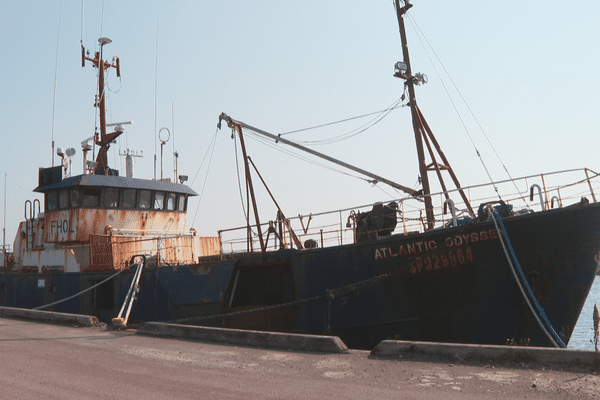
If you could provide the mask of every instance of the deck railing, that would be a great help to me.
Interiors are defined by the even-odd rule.
[[[462,187],[476,214],[480,204],[491,202],[503,202],[511,207],[514,213],[529,213],[563,207],[580,202],[582,198],[587,198],[589,202],[597,202],[597,194],[600,190],[600,174],[589,169],[583,168],[535,175],[466,187]],[[360,206],[327,212],[288,218],[289,224],[304,246],[313,245],[324,247],[356,243],[356,215],[372,211],[373,203]],[[434,207],[435,229],[453,224],[453,218],[459,223],[478,216],[469,214],[467,207],[456,189],[450,191],[431,194]],[[395,202],[398,208],[396,214],[397,222],[393,234],[411,234],[423,232],[427,227],[422,199],[407,197],[384,201],[384,205]],[[255,224],[250,229],[251,233],[249,239],[247,226],[219,231],[223,253],[257,252],[261,250]],[[295,247],[285,223],[279,225],[279,221],[272,221],[261,224],[263,239],[267,241],[267,250]]]

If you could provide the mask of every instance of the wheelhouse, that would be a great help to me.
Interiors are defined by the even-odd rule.
[[[50,212],[64,210],[85,208],[102,209],[144,210],[186,213],[188,197],[198,195],[187,186],[166,181],[156,181],[116,176],[94,175],[81,175],[45,184],[42,179],[35,191],[44,193],[44,212]]]
[[[52,168],[40,169],[40,185],[34,190],[44,194],[44,217],[47,227],[44,234],[45,242],[87,242],[92,235],[112,233],[130,236],[154,236],[179,235],[185,230],[188,198],[197,194],[191,189],[184,185],[167,181],[157,181],[111,175],[100,175],[86,174],[62,179],[61,174],[54,174]]]

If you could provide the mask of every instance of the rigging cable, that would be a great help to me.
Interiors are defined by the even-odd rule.
[[[287,132],[279,134],[281,136],[290,134],[324,127],[346,122],[357,119],[377,114],[379,114],[379,116],[359,127],[354,129],[349,132],[327,139],[319,141],[297,141],[298,143],[327,144],[335,143],[352,137],[362,133],[379,122],[389,114],[393,110],[404,106],[400,104],[404,99],[404,95],[388,107],[386,109],[365,114],[340,120],[310,127]]]
[[[422,36],[423,37],[431,49],[442,66],[443,68],[441,61],[425,37],[425,36],[412,16],[407,12],[410,21],[417,34],[417,36],[439,78],[441,83],[453,106],[463,126],[484,169],[490,181],[493,185],[493,179],[470,133],[466,125],[464,120],[458,111],[456,104],[450,95],[447,87],[442,78],[436,65],[435,65],[427,48],[423,42]],[[499,198],[501,199],[498,189],[494,184],[494,188]],[[458,89],[455,84],[455,88],[458,92]],[[445,67],[444,69],[447,73]]]
[[[235,159],[236,165],[236,172],[237,176],[238,186],[242,208],[244,214],[244,218],[247,226],[250,226],[249,217],[246,211],[246,207],[244,203],[244,199],[243,194],[241,187],[241,180],[239,170],[239,166],[238,153],[236,136],[235,132],[235,128],[232,128],[232,138],[234,142]],[[251,230],[255,236],[257,235]]]
[[[481,155],[474,142],[454,102],[451,97],[449,92],[441,77],[441,76],[423,42],[422,37],[425,41],[449,79],[455,89],[482,133],[513,184],[517,190],[519,190],[514,179],[508,170],[482,126],[454,81],[445,66],[424,34],[410,13],[407,13],[420,41],[428,56],[438,76],[460,119],[479,158],[499,198],[500,196],[498,189],[494,183]],[[523,199],[523,200],[527,206],[526,199]]]
[[[322,124],[310,127],[300,129],[287,132],[283,133],[280,133],[281,136],[299,132],[315,129],[340,123],[345,122],[356,119],[380,113],[386,111],[390,108],[386,108],[386,109],[369,113],[353,117],[348,118],[341,120]]]
[[[379,116],[357,128],[338,136],[318,141],[294,141],[297,143],[308,144],[306,143],[317,144],[332,144],[355,136],[369,129],[379,122],[395,109],[406,106],[402,103],[406,97],[405,92],[399,99],[395,101],[388,107],[382,110],[319,125],[282,133],[277,136],[285,135],[333,125],[372,115],[379,114]],[[358,179],[368,182],[375,186],[378,182],[357,176],[315,161],[285,149],[280,146],[276,146],[268,139],[262,137],[251,130],[245,130],[251,133],[248,137],[283,153],[311,164]],[[389,197],[394,198],[390,194],[384,191]],[[238,166],[238,186],[239,184],[239,168]]]
[[[318,141],[299,141],[299,143],[318,145],[325,145],[330,144],[337,143],[344,140],[349,139],[362,133],[374,126],[382,120],[394,109],[400,107],[399,103],[403,100],[399,98],[394,104],[394,106],[382,111],[382,114],[376,117],[375,118],[359,127],[344,134],[324,140]]]
[[[62,2],[61,0],[59,11],[59,19],[57,39],[57,45],[55,65],[54,89],[53,98],[52,120],[51,133],[51,138],[52,152],[51,157],[52,163],[52,167],[54,167],[54,151],[55,147],[54,134],[55,110],[56,98],[57,76],[58,60],[59,52],[60,30],[61,25],[62,9]]]
[[[158,135],[157,128],[157,86],[158,64],[158,49],[159,27],[159,20],[157,17],[157,29],[156,27],[157,33],[156,41],[155,62],[155,76],[154,111],[154,126],[155,132],[154,139],[154,180],[156,180],[157,175],[157,139]]]
[[[173,160],[173,167],[174,171],[176,171],[177,171],[176,151],[175,150],[175,139],[174,118],[174,103],[172,100],[171,120],[172,118],[172,130],[171,128],[172,134],[172,138]],[[174,174],[174,182],[177,182],[177,173],[175,172]]]
[[[202,197],[206,183],[208,178],[208,174],[212,157],[216,143],[216,139],[218,131],[218,127],[209,144],[208,148],[196,173],[193,180],[190,182],[190,188],[194,183],[210,150],[211,154],[207,168],[206,174],[200,195],[198,200],[198,204],[192,221],[191,226],[193,226],[197,215]]]
[[[301,156],[301,155],[282,147],[274,145],[270,140],[261,136],[250,130],[246,130],[246,133],[250,133],[252,134],[247,136],[249,139],[254,140],[263,144],[273,149],[313,165],[348,176],[368,182],[372,182],[372,181],[361,177],[357,175],[354,175],[339,169],[329,166],[326,164],[318,162],[307,157]]]
[[[102,4],[101,19],[100,36],[98,37],[102,37],[103,29],[103,21],[104,11],[105,1],[103,0]]]
[[[83,41],[84,23],[84,0],[82,0],[81,11],[81,24],[80,22],[81,27],[80,42],[82,49],[83,47]]]

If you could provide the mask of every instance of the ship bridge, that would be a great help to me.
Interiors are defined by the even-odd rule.
[[[119,270],[129,265],[133,256],[143,254],[150,258],[155,266],[163,265],[196,264],[198,257],[221,254],[219,237],[198,237],[194,230],[186,231],[188,198],[198,194],[186,185],[165,181],[158,181],[119,176],[115,170],[109,175],[87,174],[64,178],[60,167],[40,168],[38,187],[33,191],[45,194],[43,210],[32,210],[21,224],[14,245],[15,262],[13,268],[32,272],[55,271],[75,272],[86,270]]]
[[[105,175],[80,175],[63,179],[52,179],[53,173],[52,168],[40,169],[40,184],[34,191],[44,193],[45,243],[60,242],[88,241],[90,235],[112,232],[117,234],[139,236],[167,236],[180,233],[185,230],[188,197],[198,195],[188,186],[167,181],[157,181],[126,177]]]

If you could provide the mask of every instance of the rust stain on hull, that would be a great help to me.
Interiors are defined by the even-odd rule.
[[[132,256],[143,254],[153,257],[149,265],[167,265],[196,264],[198,257],[220,254],[220,243],[217,237],[182,236],[172,237],[157,237],[151,238],[110,235],[92,235],[90,239],[90,270],[120,270],[131,264]]]
[[[44,242],[52,243],[67,242],[88,242],[91,235],[105,234],[109,230],[119,234],[142,236],[165,236],[177,234],[185,230],[186,214],[175,212],[110,209],[89,209],[82,208],[75,209],[47,212],[45,216]]]

